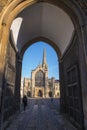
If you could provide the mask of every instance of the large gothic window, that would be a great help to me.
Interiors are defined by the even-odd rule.
[[[45,85],[45,75],[42,71],[38,71],[35,76],[35,86],[40,87],[44,87]]]

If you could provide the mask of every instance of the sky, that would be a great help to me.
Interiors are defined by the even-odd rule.
[[[35,69],[39,64],[42,64],[43,56],[44,47],[46,50],[46,60],[48,67],[48,78],[55,77],[55,79],[59,79],[59,68],[58,57],[54,49],[48,44],[44,42],[40,41],[38,42],[37,42],[31,45],[25,52],[23,57],[22,68],[22,78],[26,77],[27,78],[31,78],[31,71]]]

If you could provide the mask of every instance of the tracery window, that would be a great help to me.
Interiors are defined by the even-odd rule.
[[[36,73],[35,78],[35,86],[40,87],[44,87],[45,85],[45,74],[40,70]]]

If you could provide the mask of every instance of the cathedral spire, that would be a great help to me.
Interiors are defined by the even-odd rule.
[[[46,49],[44,47],[43,58],[43,63],[41,64],[46,64]]]
[[[44,47],[43,56],[42,66],[47,72],[48,70],[48,66],[46,62],[46,49]]]

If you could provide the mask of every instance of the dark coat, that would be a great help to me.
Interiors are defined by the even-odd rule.
[[[25,95],[23,98],[23,102],[26,107],[27,105],[27,97]]]

